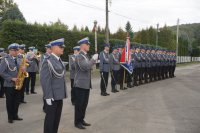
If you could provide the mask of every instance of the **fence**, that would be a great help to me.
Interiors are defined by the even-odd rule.
[[[200,57],[196,57],[186,56],[178,56],[177,59],[177,63],[184,63],[193,62],[200,61]]]

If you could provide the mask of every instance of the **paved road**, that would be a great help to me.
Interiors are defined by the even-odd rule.
[[[103,97],[99,96],[99,78],[93,78],[93,84],[94,88],[91,92],[89,105],[87,113],[86,121],[92,123],[92,126],[83,131],[74,128],[73,124],[74,110],[69,99],[65,100],[63,110],[59,133],[131,133],[200,133],[200,65],[193,65],[189,66],[178,68],[176,72],[176,78],[166,80],[152,83],[122,91],[116,94],[112,94],[108,97]],[[43,129],[43,125],[44,115],[41,109],[42,107],[42,94],[41,89],[39,86],[37,89],[39,95],[30,95],[26,97],[28,104],[20,105],[20,115],[25,119],[21,122],[16,122],[13,124],[7,124],[7,115],[5,109],[5,100],[0,99],[0,133],[42,133]]]

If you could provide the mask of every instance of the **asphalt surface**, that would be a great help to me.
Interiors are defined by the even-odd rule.
[[[100,96],[99,81],[100,83],[100,76],[93,78],[93,90],[91,91],[89,105],[87,111],[86,121],[92,124],[92,126],[83,131],[75,128],[73,124],[74,116],[74,109],[70,102],[70,97],[64,101],[62,116],[59,129],[59,133],[200,133],[200,66],[198,63],[197,65],[193,65],[177,68],[175,78],[151,83],[136,87],[114,94],[112,92],[111,96],[105,97]],[[42,93],[41,88],[39,85],[36,90],[39,94],[26,96],[26,100],[29,103],[20,105],[19,114],[24,120],[19,122],[15,120],[14,124],[7,124],[7,115],[5,107],[5,99],[0,99],[0,133],[42,133],[43,131],[44,114],[42,111]],[[68,92],[70,92],[70,83],[68,79],[67,83],[68,87]],[[107,91],[110,92],[110,84]]]

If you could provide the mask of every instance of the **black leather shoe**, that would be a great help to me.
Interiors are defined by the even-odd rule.
[[[31,92],[31,94],[37,94],[37,92]]]
[[[108,93],[104,93],[108,96],[111,94]]]
[[[4,96],[0,96],[0,98],[6,98]]]
[[[75,126],[75,127],[82,130],[82,129],[86,129],[85,126],[84,128],[82,124],[78,124],[76,125]]]
[[[113,93],[116,93],[116,91],[114,90],[110,91]]]
[[[116,88],[115,91],[115,92],[119,92]]]
[[[91,124],[87,123],[84,121],[82,123],[83,126],[91,126]]]
[[[29,92],[26,92],[26,95],[29,95]]]
[[[8,123],[13,123],[13,121],[14,120],[10,119],[9,118]]]
[[[26,104],[28,102],[24,101],[21,101],[21,103]]]
[[[101,93],[101,96],[107,96],[107,94],[105,93]]]
[[[24,120],[22,118],[18,117],[16,118],[13,119],[15,120],[20,121]]]

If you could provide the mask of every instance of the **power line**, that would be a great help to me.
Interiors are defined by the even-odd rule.
[[[81,1],[77,2],[70,0],[65,0],[67,1],[77,5],[83,6],[89,8],[95,9],[96,10],[105,11],[105,9],[98,7],[88,3]],[[135,20],[131,18],[121,14],[114,11],[108,11],[111,13],[116,15],[127,19],[134,20],[135,22]],[[79,3],[80,2],[82,3]],[[85,4],[82,4],[83,3]]]

